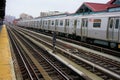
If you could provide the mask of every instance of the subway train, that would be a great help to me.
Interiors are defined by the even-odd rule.
[[[35,19],[27,20],[22,20],[18,21],[16,25],[28,28],[32,28],[41,30],[47,32],[55,32],[59,35],[66,36],[64,37],[69,37],[77,39],[81,41],[97,44],[103,45],[111,48],[120,49],[120,12],[106,12],[102,13],[90,14],[86,15],[74,14],[68,15],[68,14],[48,16],[44,17],[40,17]]]

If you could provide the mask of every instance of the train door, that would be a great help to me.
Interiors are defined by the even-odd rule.
[[[40,29],[42,29],[42,19],[40,22]]]
[[[37,21],[37,29],[39,26],[39,21]]]
[[[109,20],[108,33],[108,39],[110,40],[119,41],[119,33],[120,29],[119,31],[120,25],[120,18],[110,18]]]
[[[50,22],[52,21],[48,20],[48,31],[50,28]]]
[[[65,23],[64,32],[66,32],[67,20],[68,19],[65,19]]]
[[[77,22],[77,20],[74,20],[74,34],[76,34]]]
[[[41,29],[42,24],[42,20],[40,20],[39,23],[39,28]]]
[[[42,25],[42,29],[44,29],[44,26],[45,20],[43,20]]]
[[[58,21],[59,20],[55,20],[55,31],[57,31]]]
[[[81,29],[81,33],[82,37],[86,37],[88,33],[88,19],[84,18],[85,19],[82,19]]]

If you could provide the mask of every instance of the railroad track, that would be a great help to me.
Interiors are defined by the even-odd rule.
[[[14,33],[16,33],[18,37],[17,38],[22,41],[22,45],[23,43],[25,47],[23,48],[27,47],[26,48],[39,63],[41,65],[51,78],[53,80],[84,80],[84,78],[83,78],[78,74],[62,63],[56,59],[52,56],[50,55],[45,51],[41,49],[39,48],[41,47],[39,47],[34,44],[29,40],[17,33],[16,32],[14,29]]]
[[[83,42],[76,41],[71,39],[60,37],[58,37],[59,39],[72,43],[82,46],[86,47],[93,50],[101,52],[105,54],[108,54],[116,57],[120,57],[120,52],[112,49],[101,47],[96,45]]]
[[[16,57],[19,67],[19,68],[21,72],[20,72],[22,76],[21,79],[24,80],[36,80],[44,78],[43,77],[38,75],[42,75],[38,72],[36,73],[34,70],[36,69],[37,70],[35,66],[30,60],[31,59],[26,58],[26,56],[25,56],[23,51],[19,45],[18,44],[14,36],[13,37],[14,33],[13,33],[9,30],[8,31],[9,35],[11,43],[12,43],[12,48],[14,49],[14,53]]]
[[[76,56],[81,57],[84,59],[90,61],[86,63],[82,61],[82,62],[81,64],[81,60],[74,58],[76,57],[71,57],[73,58],[72,60],[78,64],[83,65],[83,67],[84,67],[94,73],[95,73],[100,76],[104,79],[106,80],[107,79],[119,79],[120,71],[120,63],[116,61],[110,59],[99,55],[94,54],[90,52],[85,51],[77,49],[77,50],[73,47],[69,46],[71,45],[64,46],[67,44],[59,43],[58,45],[57,43],[57,47],[59,44],[59,47],[63,48],[61,49],[66,49],[66,47],[68,51]],[[40,35],[36,35],[36,34],[33,36],[37,36],[36,39],[37,40],[40,42],[39,37],[41,37]],[[31,36],[35,33],[30,34],[30,35],[26,33],[28,32],[23,32],[26,34],[34,38],[36,37]],[[71,55],[68,54],[62,54],[67,57]],[[51,39],[46,39],[46,38],[43,40],[49,40]],[[52,42],[50,41],[43,41],[46,42]],[[91,65],[90,63],[92,63],[90,62],[95,63]],[[97,67],[95,66],[96,64],[97,66]],[[63,45],[62,47],[60,46]],[[89,68],[88,66],[89,63]],[[98,69],[99,68],[101,69]],[[116,75],[113,75],[114,74]]]
[[[102,47],[101,45],[101,47],[93,44],[82,42],[81,43],[79,39],[79,41],[68,38],[62,37],[58,35],[57,38],[58,39],[59,39],[72,43],[82,46],[86,47],[90,49],[91,49],[102,52],[106,54],[109,54],[113,56],[120,57],[120,51],[119,53],[120,50],[113,50],[112,48],[112,50],[106,47],[107,48],[103,48],[106,46]],[[46,33],[42,31],[41,33],[39,30],[36,30],[32,29],[32,31],[34,31],[38,33],[44,34],[52,37],[52,34]],[[31,30],[30,28],[29,30]]]

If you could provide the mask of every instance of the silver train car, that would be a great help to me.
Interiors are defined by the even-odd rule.
[[[59,35],[63,35],[69,37],[73,37],[78,39],[82,41],[86,41],[92,43],[101,44],[109,47],[114,48],[120,49],[120,12],[108,12],[104,13],[100,13],[84,15],[57,15],[53,16],[43,17],[36,19],[28,20],[24,20],[18,21],[17,25],[20,26],[24,26],[24,27],[40,29],[49,32],[54,32],[54,31],[58,33]]]

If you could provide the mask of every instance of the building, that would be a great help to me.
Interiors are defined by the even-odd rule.
[[[7,23],[11,23],[12,24],[15,18],[15,17],[10,15],[6,15],[4,19],[4,22]]]
[[[81,5],[77,10],[75,13],[78,14],[82,14],[80,13],[84,14],[88,14],[92,13],[103,12],[116,11],[120,11],[120,0],[112,0],[106,3],[107,4],[98,3],[94,3],[86,2]]]
[[[33,17],[27,14],[23,13],[20,15],[20,19],[25,20],[33,19]]]
[[[97,3],[85,2],[77,9],[75,13],[72,14],[84,14],[82,15],[97,13],[106,12],[110,12],[114,11],[112,12],[119,11],[120,11],[120,0],[110,0],[110,1],[104,4],[105,3]],[[42,12],[40,13],[40,17],[49,16],[62,14],[66,14],[67,13],[62,13],[58,11],[51,11],[47,12]]]
[[[50,16],[55,15],[64,14],[65,12],[54,11],[51,11],[47,12],[40,12],[40,17]]]

